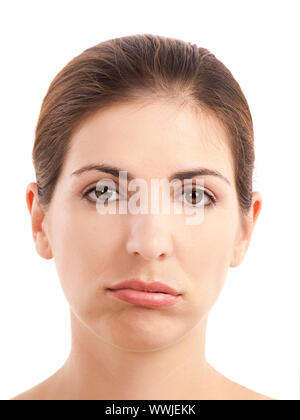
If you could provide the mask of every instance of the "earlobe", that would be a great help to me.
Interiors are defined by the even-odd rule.
[[[240,265],[244,259],[248,246],[244,239],[243,240],[239,242],[234,248],[233,254],[229,267],[236,267]]]
[[[239,225],[235,240],[233,251],[233,255],[231,260],[230,267],[236,267],[240,265],[244,259],[249,243],[251,234],[252,222],[252,218],[250,214],[251,210],[247,216],[246,215]]]
[[[35,242],[36,248],[37,251],[40,256],[45,259],[52,259],[53,257],[49,242],[46,236],[43,232],[38,232]]]
[[[249,246],[254,228],[261,210],[262,204],[262,198],[260,192],[252,192],[252,204],[248,214],[245,218],[239,230],[239,234],[234,247],[232,256],[229,267],[235,267],[240,265],[244,259]]]
[[[49,259],[53,258],[53,257],[45,225],[46,214],[42,208],[39,203],[38,194],[37,184],[33,182],[28,185],[26,191],[26,201],[29,212],[30,212],[31,220],[32,233],[35,244],[36,249],[38,253],[42,258]]]

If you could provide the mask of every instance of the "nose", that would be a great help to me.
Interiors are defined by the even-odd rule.
[[[146,214],[141,214],[137,215],[133,215],[130,228],[130,234],[126,245],[127,251],[130,255],[140,256],[148,260],[164,259],[170,256],[173,250],[172,235],[171,235],[168,223],[168,218],[166,215]]]

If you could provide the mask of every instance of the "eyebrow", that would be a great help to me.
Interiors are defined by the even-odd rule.
[[[71,176],[75,175],[78,176],[86,172],[95,171],[107,173],[112,175],[116,177],[125,178],[127,175],[127,179],[130,181],[136,178],[132,173],[127,171],[123,169],[112,165],[108,165],[103,163],[104,164],[90,164],[80,168],[80,169],[74,171]],[[179,171],[172,174],[167,178],[170,183],[174,179],[184,180],[185,179],[190,179],[197,176],[201,176],[205,175],[214,176],[224,180],[227,184],[231,185],[230,181],[226,177],[216,170],[211,169],[202,167],[196,167],[198,168],[183,171]],[[127,174],[124,176],[123,174],[119,174],[120,171],[125,171]]]

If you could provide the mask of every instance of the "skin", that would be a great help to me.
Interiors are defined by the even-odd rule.
[[[252,204],[246,224],[242,225],[238,207],[238,198],[234,183],[233,161],[224,129],[215,117],[191,106],[158,100],[115,105],[97,113],[82,123],[73,136],[70,152],[67,156],[49,208],[46,212],[39,204],[36,183],[29,183],[26,192],[26,199],[32,222],[32,231],[38,255],[46,259],[54,258],[62,288],[70,307],[72,338],[72,347],[68,358],[62,367],[49,378],[13,399],[247,399],[271,399],[233,382],[218,372],[205,359],[205,337],[208,314],[222,290],[229,267],[236,267],[243,261],[262,205],[261,193],[252,192]],[[81,193],[101,179],[108,178],[117,181],[112,175],[94,171],[71,177],[72,172],[87,164],[102,162],[120,167],[145,180],[150,191],[150,178],[167,178],[173,172],[201,166],[218,170],[229,180],[230,185],[215,176],[201,176],[205,187],[219,199],[215,206],[205,209],[202,223],[198,225],[185,224],[185,214],[99,214],[94,203],[81,199]],[[120,281],[138,276],[144,281],[159,280],[182,292],[182,300],[173,306],[159,308],[147,308],[122,301],[108,294],[106,288]]]

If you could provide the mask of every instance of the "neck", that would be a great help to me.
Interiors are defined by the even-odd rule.
[[[199,399],[202,395],[203,399],[208,389],[208,379],[211,372],[210,366],[205,359],[205,337],[207,318],[203,319],[195,328],[178,341],[164,348],[151,351],[141,351],[125,350],[103,341],[90,330],[71,312],[72,345],[70,354],[68,359],[60,371],[58,388],[64,393],[68,390],[68,399],[119,399],[123,400],[130,399]]]

